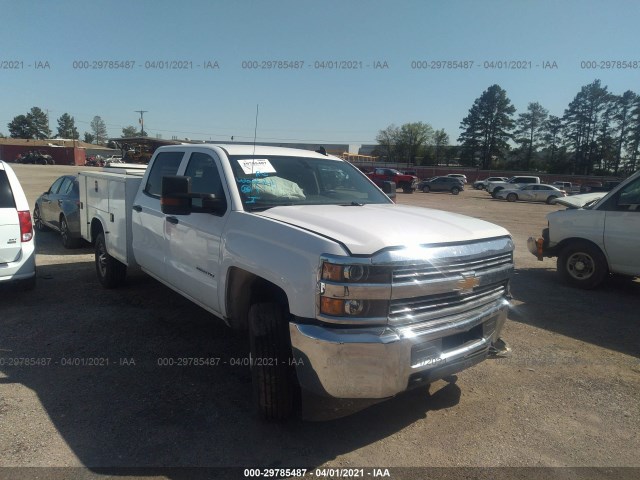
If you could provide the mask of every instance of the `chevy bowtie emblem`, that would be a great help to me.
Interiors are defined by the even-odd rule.
[[[458,281],[456,290],[458,290],[462,293],[466,293],[471,291],[480,284],[480,280],[475,276],[475,272],[470,274],[464,274],[462,279]]]

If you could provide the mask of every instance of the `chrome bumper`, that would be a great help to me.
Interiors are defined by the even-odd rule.
[[[508,301],[503,300],[471,318],[453,319],[444,326],[442,322],[432,329],[419,324],[410,327],[348,328],[330,328],[324,326],[290,323],[290,332],[298,379],[303,390],[318,396],[340,399],[382,399],[391,397],[415,385],[427,384],[467,368],[485,359],[492,341],[497,340],[507,317]]]

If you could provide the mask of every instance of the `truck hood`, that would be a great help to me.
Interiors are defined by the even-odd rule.
[[[609,192],[595,192],[593,193],[581,194],[570,196],[557,198],[553,203],[565,206],[571,209],[576,209],[584,207],[588,203],[598,200],[605,196]]]
[[[345,245],[352,254],[369,255],[389,247],[460,242],[510,235],[507,230],[494,224],[474,218],[448,212],[418,207],[392,204],[370,204],[361,206],[317,205],[276,207],[255,214],[302,228],[333,239]]]

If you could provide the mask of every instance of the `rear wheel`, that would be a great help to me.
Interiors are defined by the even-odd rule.
[[[608,267],[606,259],[602,252],[593,244],[583,241],[575,241],[568,245],[560,252],[557,262],[557,270],[561,277],[568,283],[573,286],[585,289],[591,289],[596,287],[604,280],[608,273]]]
[[[506,199],[510,202],[514,202],[518,199],[517,194],[513,193],[511,193],[507,195]]]
[[[294,399],[297,386],[294,367],[292,361],[292,353],[288,325],[288,310],[278,303],[257,303],[252,305],[249,311],[249,324],[250,350],[252,359],[251,370],[255,407],[262,418],[269,420],[282,420],[292,416],[294,409]]]
[[[80,246],[80,239],[73,237],[69,229],[67,220],[63,215],[60,220],[60,232],[62,240],[63,246],[68,249],[76,248]]]
[[[34,225],[37,231],[41,231],[42,232],[48,230],[48,228],[43,222],[40,209],[38,205],[36,205],[34,209],[33,218]]]
[[[126,276],[126,266],[108,254],[104,234],[101,232],[96,239],[95,246],[95,263],[98,279],[105,288],[115,288],[122,284]]]

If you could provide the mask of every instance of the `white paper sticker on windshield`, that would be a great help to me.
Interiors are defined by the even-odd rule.
[[[269,161],[268,159],[242,159],[238,161],[245,174],[252,175],[259,173],[276,173],[276,171]]]

